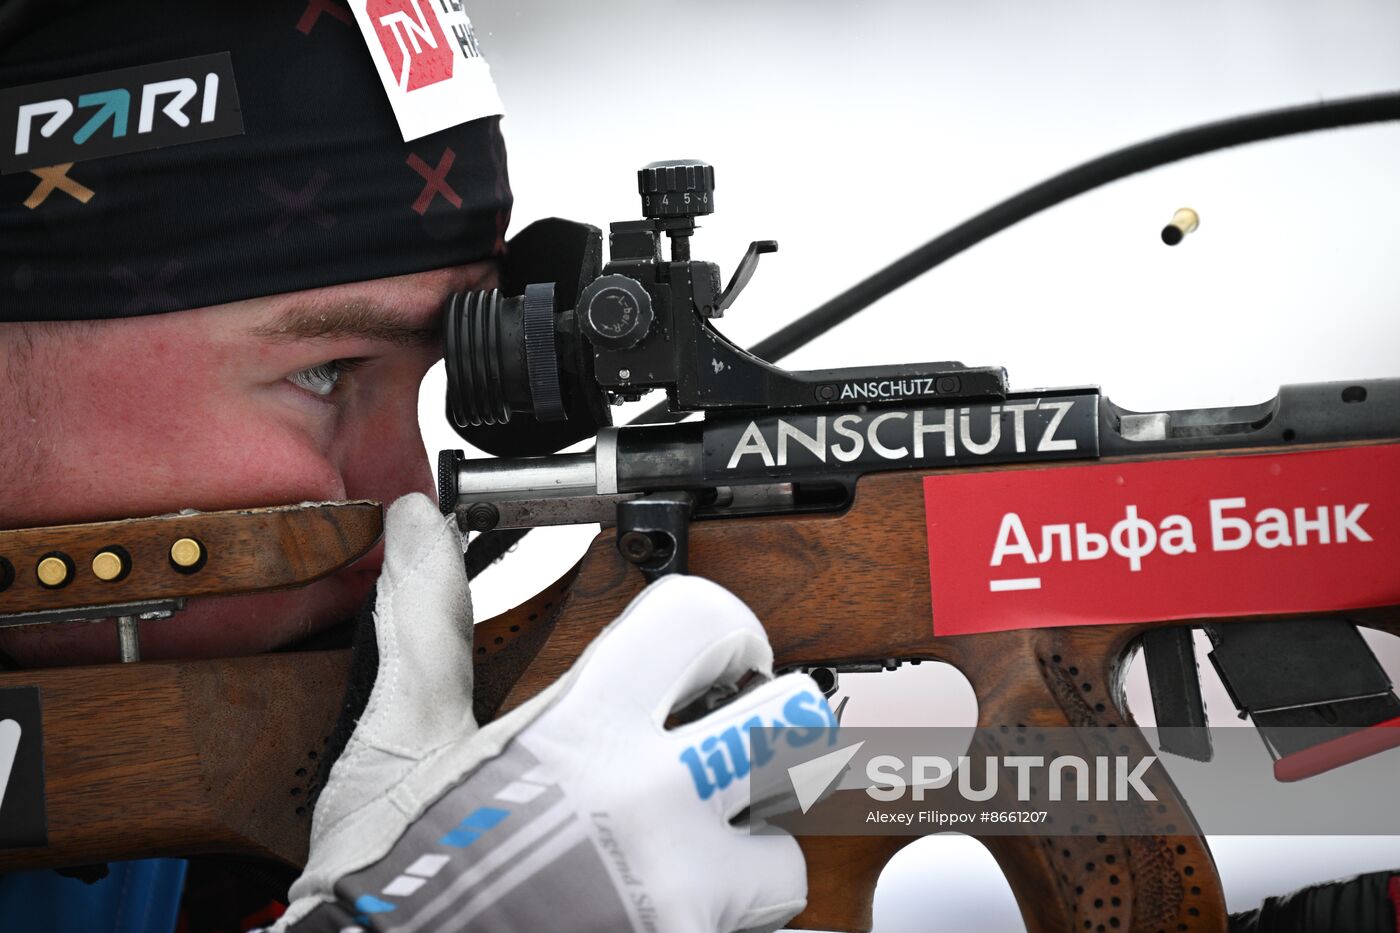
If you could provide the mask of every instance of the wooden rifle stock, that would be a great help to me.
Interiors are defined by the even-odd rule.
[[[336,721],[349,659],[346,651],[282,654],[222,661],[180,662],[7,673],[0,686],[39,685],[43,692],[50,846],[0,852],[0,871],[167,854],[227,853],[260,856],[298,866],[306,855],[307,805],[323,741]],[[1125,707],[1122,679],[1132,644],[1150,625],[1059,627],[951,637],[933,635],[920,473],[889,473],[861,479],[854,504],[846,514],[751,518],[694,523],[690,530],[690,570],[734,590],[764,622],[780,665],[896,658],[947,661],[966,675],[979,697],[979,726],[1113,726],[1138,750],[1146,744]],[[1121,827],[1100,836],[980,836],[1011,883],[1029,930],[1224,931],[1227,917],[1220,881],[1207,846],[1173,786],[1156,783],[1157,802],[1124,814]],[[477,711],[483,719],[517,706],[565,672],[591,640],[644,586],[606,533],[595,541],[576,569],[527,603],[476,627]],[[794,926],[828,930],[869,930],[876,877],[888,859],[913,836],[801,838],[808,862],[809,904]],[[1349,617],[1400,635],[1400,615],[1393,606]]]
[[[121,859],[206,854],[249,855],[299,867],[305,860],[310,829],[310,798],[316,789],[324,746],[340,714],[350,667],[349,649],[284,653],[208,661],[164,661],[0,673],[0,687],[38,686],[41,691],[49,844],[41,848],[0,849],[0,872],[67,866]],[[476,628],[478,669],[489,676],[510,676],[529,662],[523,651],[541,638],[572,577],[570,573],[524,604]]]

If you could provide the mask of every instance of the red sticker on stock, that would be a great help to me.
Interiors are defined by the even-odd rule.
[[[1400,444],[1334,450],[938,475],[923,478],[935,634],[956,635],[1034,627],[1127,623],[1224,616],[1342,610],[1400,604]]]

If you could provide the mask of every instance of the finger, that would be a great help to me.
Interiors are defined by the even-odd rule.
[[[733,686],[747,671],[771,672],[772,652],[760,622],[738,598],[719,585],[699,577],[672,575],[648,586],[600,636],[575,665],[576,678],[568,693],[612,711],[642,707],[659,730],[672,709],[685,704],[719,684]]]
[[[472,615],[463,560],[462,539],[454,518],[444,517],[426,496],[414,492],[392,503],[386,515],[384,564],[378,586],[375,616],[379,663],[375,684],[360,727],[365,739],[386,750],[415,755],[452,739],[472,713]]]
[[[715,810],[716,824],[729,828],[728,821],[771,791],[788,795],[791,789],[785,766],[817,757],[836,747],[837,722],[819,688],[809,675],[792,673],[765,683],[717,711],[670,733],[676,756],[690,776],[695,793]],[[754,791],[755,771],[764,778]]]
[[[725,870],[732,880],[729,889],[731,914],[720,929],[753,932],[780,929],[805,908],[808,888],[805,859],[795,839],[786,834],[772,835],[739,836],[727,854]]]

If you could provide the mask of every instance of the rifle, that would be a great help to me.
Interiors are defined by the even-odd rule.
[[[1091,388],[1012,393],[1001,370],[952,362],[791,374],[766,362],[804,340],[801,326],[748,353],[730,344],[709,322],[733,302],[769,244],[755,243],[725,290],[714,266],[688,258],[695,217],[712,204],[712,173],[699,162],[650,165],[640,177],[647,219],[612,225],[612,262],[601,265],[601,230],[549,222],[525,232],[520,254],[567,262],[570,274],[547,276],[521,263],[506,275],[505,292],[453,296],[444,315],[452,415],[470,441],[499,459],[439,458],[442,505],[480,535],[467,559],[479,567],[502,547],[504,530],[580,521],[612,522],[575,567],[528,602],[476,627],[476,716],[483,722],[516,707],[563,673],[588,643],[654,576],[683,569],[724,583],[764,620],[779,666],[836,674],[932,659],[957,666],[978,693],[980,726],[1095,725],[1120,729],[1127,745],[1145,745],[1123,701],[1121,674],[1137,648],[1145,649],[1158,723],[1185,726],[1171,752],[1208,757],[1190,630],[1204,627],[1216,646],[1211,658],[1276,755],[1281,776],[1298,777],[1390,745],[1400,704],[1356,628],[1400,634],[1396,504],[1381,480],[1400,466],[1400,379],[1286,387],[1263,405],[1182,411],[1127,412]],[[79,864],[111,858],[227,853],[301,864],[322,751],[338,717],[350,652],[336,649],[236,659],[9,672],[0,676],[0,692],[37,688],[42,708],[44,814],[40,844],[0,850],[0,870]],[[333,506],[278,511],[297,532],[237,512],[0,533],[6,570],[0,606],[5,624],[166,611],[186,596],[304,583],[368,550],[378,533],[376,521],[337,522]],[[1219,878],[1186,803],[1167,781],[1111,835],[980,836],[1007,875],[1030,929],[1223,930],[1227,919]],[[1105,157],[1006,202],[818,310],[822,326],[1044,204],[1170,157],[1271,135],[1400,115],[1398,95],[1233,120]],[[811,896],[797,928],[868,930],[875,878],[906,837],[803,837]],[[610,428],[605,403],[659,386],[677,409],[706,411],[704,422]],[[130,573],[90,583],[75,567],[95,549],[116,547]],[[1159,591],[1084,592],[1085,580],[1133,579],[1144,567],[1173,581]],[[74,577],[69,587],[43,587],[36,570],[55,559]],[[170,553],[175,533],[201,545],[195,573]],[[1324,740],[1300,748],[1288,744],[1297,724],[1326,728]],[[1260,572],[1277,575],[1265,585],[1222,585],[1220,575]],[[598,441],[588,454],[553,452],[589,435]],[[225,555],[270,558],[235,574]]]

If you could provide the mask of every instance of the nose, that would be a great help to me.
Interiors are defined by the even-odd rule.
[[[347,451],[347,460],[342,469],[348,498],[378,500],[385,509],[402,496],[416,491],[435,498],[436,488],[414,410],[411,416],[381,420],[379,429],[369,429],[364,432],[364,440],[351,451]],[[383,563],[384,543],[382,539],[351,567],[351,572],[371,582],[378,577]]]

